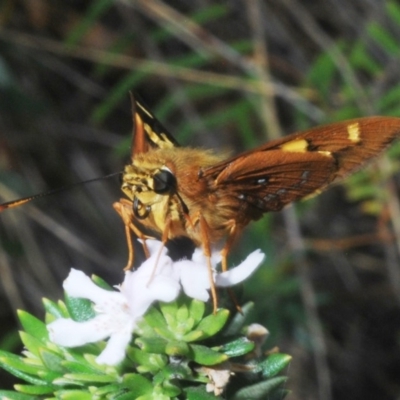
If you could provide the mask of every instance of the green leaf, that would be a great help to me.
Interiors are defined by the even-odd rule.
[[[218,351],[222,352],[231,358],[241,356],[248,353],[253,350],[255,346],[254,342],[251,341],[245,337],[241,337],[236,340],[223,345],[218,348]]]
[[[356,42],[352,48],[351,53],[348,57],[350,62],[353,66],[354,69],[357,68],[361,70],[368,71],[370,74],[375,75],[379,73],[382,69],[381,65],[374,60],[369,51],[366,47],[366,44],[361,42]]]
[[[116,377],[108,375],[104,375],[99,373],[97,374],[75,373],[64,374],[64,378],[78,382],[82,382],[101,383],[105,383],[114,382],[116,379]]]
[[[163,316],[167,322],[168,324],[171,319],[174,320],[176,315],[179,308],[178,302],[177,301],[173,301],[171,302],[160,302],[159,306],[161,312]]]
[[[156,334],[168,339],[175,339],[175,335],[169,330],[165,320],[163,316],[160,311],[158,311],[155,307],[151,307],[145,315],[143,319],[155,332]]]
[[[65,372],[65,368],[61,365],[64,359],[61,355],[46,348],[42,348],[38,351],[40,352],[40,357],[42,361],[44,366],[48,369],[54,372],[62,373]]]
[[[24,358],[10,353],[4,352],[0,350],[0,364],[4,369],[8,366],[19,370],[26,373],[34,375],[36,374],[38,370],[38,366],[27,363],[25,359]]]
[[[139,348],[147,353],[165,354],[165,349],[168,342],[166,339],[159,337],[142,337],[136,339],[135,342]]]
[[[24,311],[18,309],[18,316],[24,330],[32,336],[42,342],[48,341],[48,332],[45,324],[41,321],[35,317]]]
[[[39,378],[48,383],[51,383],[62,376],[59,372],[57,372],[49,370],[38,370],[37,374]]]
[[[186,356],[189,354],[190,350],[189,346],[186,342],[182,341],[169,341],[165,349],[166,354],[170,356]]]
[[[175,315],[175,323],[173,326],[173,330],[177,337],[181,338],[181,337],[192,329],[195,323],[195,320],[190,316],[189,311],[187,304],[183,304],[183,305],[179,307]],[[171,327],[172,329],[172,324]]]
[[[131,391],[130,391],[123,394],[115,396],[114,398],[117,400],[134,400],[132,399],[139,400],[151,400],[153,399],[152,394],[148,395],[144,395],[139,397],[135,397],[133,396]],[[166,399],[169,400],[171,399]]]
[[[165,395],[162,393],[151,393],[153,394],[141,396],[136,399],[137,400],[170,400],[170,397]],[[131,398],[129,397],[120,397],[122,398],[118,398],[118,400],[122,399],[123,400],[131,400]]]
[[[27,385],[17,384],[13,386],[16,390],[22,393],[34,395],[39,395],[48,394],[53,392],[55,388],[53,385]]]
[[[181,388],[177,385],[168,380],[167,380],[163,382],[162,386],[163,390],[162,389],[163,393],[164,394],[171,398],[176,398],[176,396],[177,396],[182,393],[182,392]]]
[[[151,393],[153,389],[152,383],[147,379],[141,375],[132,373],[130,374],[125,374],[123,378],[123,385],[130,389],[135,396],[134,398]]]
[[[391,35],[387,29],[381,25],[376,22],[372,22],[367,25],[367,31],[372,38],[384,49],[391,55],[398,55],[400,50],[397,40]]]
[[[195,324],[196,325],[200,322],[204,314],[205,310],[205,303],[201,301],[195,299],[190,302],[189,307],[189,313]]]
[[[72,319],[79,322],[83,322],[91,319],[95,317],[96,313],[94,311],[92,306],[92,302],[86,299],[80,298],[70,297],[65,292],[65,303],[69,313]]]
[[[43,299],[43,304],[46,311],[48,313],[57,318],[67,318],[69,317],[68,313],[65,308],[66,307],[62,308],[61,305],[47,299]]]
[[[188,388],[184,391],[188,400],[210,400],[221,399],[221,397],[217,397],[210,393],[206,392],[205,388],[203,387],[190,387],[192,388]]]
[[[242,308],[242,313],[236,313],[236,314],[232,319],[226,328],[223,333],[223,336],[232,336],[236,335],[241,331],[243,327],[247,322],[250,316],[250,315],[254,308],[254,303],[252,302],[247,302]]]
[[[261,400],[265,399],[281,386],[288,379],[285,377],[276,377],[278,378],[273,378],[266,381],[248,386],[242,389],[235,393],[231,400],[250,400],[248,399],[257,400]]]
[[[176,319],[179,320],[187,320],[189,317],[189,312],[188,308],[186,304],[182,304],[178,309],[176,313]]]
[[[288,366],[292,359],[291,355],[276,353],[268,356],[266,360],[258,364],[262,371],[262,375],[266,378],[269,378],[274,376],[281,372],[285,368]]]
[[[92,394],[87,391],[81,390],[62,390],[55,392],[56,398],[59,400],[93,400]]]
[[[25,332],[21,331],[20,333],[20,337],[22,342],[27,349],[33,354],[38,357],[40,357],[40,349],[43,348],[44,344],[42,341],[37,339],[33,336]]]
[[[80,387],[84,387],[85,385],[85,384],[81,382],[77,382],[74,380],[68,379],[64,377],[62,377],[54,379],[53,384],[57,386],[58,387],[75,387],[79,386]]]
[[[227,360],[229,357],[224,354],[219,353],[205,346],[192,344],[190,347],[192,351],[192,354],[190,354],[191,359],[199,364],[209,366],[217,364]]]
[[[278,389],[268,396],[268,400],[284,400],[286,396],[290,393],[290,390],[285,389],[281,388],[278,388]]]
[[[150,354],[149,360],[151,364],[152,368],[151,369],[153,372],[155,368],[157,370],[164,368],[168,361],[168,357],[166,355],[154,354]]]
[[[99,370],[94,369],[90,364],[83,362],[67,360],[64,360],[62,364],[65,369],[72,373],[83,373],[88,374],[95,373]]]
[[[184,335],[182,339],[187,342],[193,342],[201,340],[203,337],[204,339],[204,332],[200,330],[194,330]]]
[[[11,355],[2,356],[1,353],[5,352],[0,352],[0,366],[4,369],[12,374],[17,377],[29,383],[36,385],[45,385],[48,383],[41,379],[35,377],[38,371],[38,366],[29,365],[22,361],[23,359],[17,356]]]
[[[115,399],[119,398],[118,395],[120,393],[126,393],[126,388],[123,388],[120,382],[116,383],[115,383],[99,387],[94,390],[92,390],[93,398],[106,399],[110,398]],[[106,396],[109,395],[109,397]]]
[[[165,366],[167,362],[167,357],[163,354],[165,354],[165,345],[164,350],[159,354],[150,353],[141,350],[135,347],[129,347],[127,350],[127,357],[133,362],[138,365],[137,369],[141,372],[156,372]]]
[[[104,280],[98,276],[96,275],[92,275],[91,278],[94,283],[102,289],[114,292],[115,291],[112,286],[111,286]]]
[[[3,400],[37,400],[37,397],[35,396],[28,395],[15,392],[14,391],[0,390],[0,399]]]
[[[337,68],[330,53],[326,52],[318,56],[316,60],[312,64],[308,72],[306,80],[307,84],[318,89],[318,93],[325,99],[329,97],[331,89],[332,82],[337,70]]]
[[[193,377],[193,370],[188,366],[188,362],[181,360],[176,361],[171,360],[171,362],[156,375],[153,380],[153,385],[162,385],[166,381],[171,380],[191,380]]]
[[[202,339],[208,338],[213,336],[223,328],[227,321],[229,317],[229,310],[225,309],[219,309],[216,314],[212,314],[202,319],[196,328],[196,330],[199,330],[203,332],[203,336]]]

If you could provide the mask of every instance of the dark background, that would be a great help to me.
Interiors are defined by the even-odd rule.
[[[129,155],[131,124],[129,89],[138,92],[181,144],[237,152],[257,146],[272,137],[327,122],[373,114],[400,115],[400,3],[375,0],[302,1],[298,0],[266,1],[107,1],[3,0],[0,4],[0,202],[120,171]],[[271,334],[266,346],[293,355],[287,386],[292,392],[288,399],[397,399],[400,394],[400,282],[399,253],[400,245],[397,148],[366,171],[314,199],[296,206],[296,211],[269,215],[247,229],[231,257],[232,265],[255,248],[263,248],[269,259],[244,289],[244,299],[256,301],[257,315],[253,318],[267,326]],[[71,267],[94,273],[114,284],[120,283],[127,255],[123,226],[111,205],[121,196],[118,178],[95,182],[45,198],[0,214],[0,349],[19,352],[16,309],[24,309],[43,318],[42,296],[56,300],[62,296],[61,285]],[[13,381],[6,373],[0,373],[1,388],[9,388]]]

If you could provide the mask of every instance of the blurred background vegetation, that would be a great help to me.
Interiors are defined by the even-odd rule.
[[[377,0],[314,0],[248,1],[116,0],[67,1],[55,0],[2,0],[0,7],[0,202],[120,171],[128,159],[132,123],[128,91],[137,91],[181,144],[238,152],[261,144],[273,137],[323,123],[373,114],[400,116],[400,2]],[[264,323],[272,333],[267,344],[293,356],[287,387],[293,391],[288,399],[395,399],[400,397],[400,209],[398,195],[400,147],[396,146],[380,162],[317,197],[285,212],[268,215],[247,230],[231,257],[232,264],[256,248],[264,249],[269,259],[244,289],[243,298],[256,301],[255,320]],[[19,307],[42,317],[41,297],[60,298],[61,283],[72,266],[101,276],[115,284],[120,282],[127,255],[123,226],[111,205],[121,197],[118,178],[85,185],[0,214],[0,348],[20,352],[15,311]],[[11,388],[12,378],[0,372],[1,388]]]

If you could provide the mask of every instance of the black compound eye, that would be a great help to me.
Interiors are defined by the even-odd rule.
[[[170,170],[166,169],[162,169],[154,175],[153,180],[153,189],[155,193],[160,194],[166,194],[166,193],[174,191],[176,188],[176,179],[175,177]]]

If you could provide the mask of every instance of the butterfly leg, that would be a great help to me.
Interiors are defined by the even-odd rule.
[[[227,257],[229,253],[231,248],[237,237],[239,232],[238,226],[235,220],[228,221],[228,226],[230,225],[229,233],[227,239],[226,243],[221,251],[222,260],[221,261],[223,271],[227,271],[228,267],[227,262]],[[232,302],[233,302],[238,312],[242,313],[242,309],[235,294],[232,289],[228,288],[227,290]]]
[[[198,219],[199,223],[202,242],[203,250],[207,260],[208,274],[209,275],[210,287],[213,303],[213,309],[214,315],[217,311],[218,303],[218,299],[216,289],[213,272],[213,268],[211,262],[211,247],[208,234],[209,228],[207,222],[203,216],[199,215]]]
[[[145,241],[146,237],[132,222],[133,219],[132,204],[129,200],[121,199],[120,202],[116,202],[112,205],[116,211],[120,216],[123,221],[125,228],[125,232],[127,241],[128,249],[128,260],[127,264],[124,269],[125,271],[130,269],[133,267],[134,257],[134,249],[132,241],[132,232],[140,239],[142,240],[143,247],[146,259],[147,257],[148,259],[150,255]]]
[[[227,239],[223,248],[221,251],[222,261],[221,260],[222,267],[222,271],[226,272],[228,268],[227,261],[227,257],[237,237],[240,230],[235,220],[230,220],[227,224],[229,231],[227,238]]]

